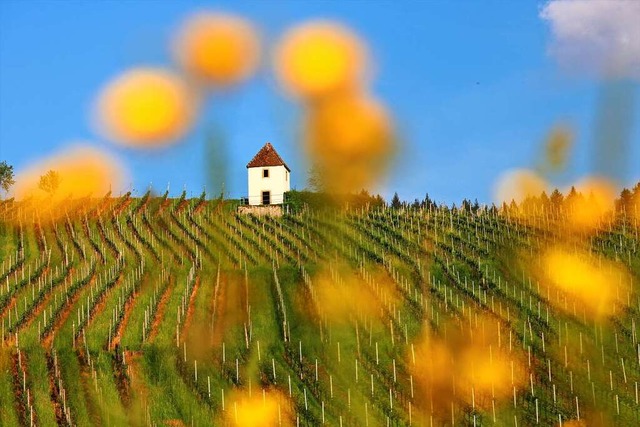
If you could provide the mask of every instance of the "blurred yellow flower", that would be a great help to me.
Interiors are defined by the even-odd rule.
[[[547,184],[545,180],[533,170],[525,169],[515,169],[506,172],[500,176],[494,187],[494,198],[497,203],[505,203],[509,204],[512,200],[519,204],[529,197],[539,197],[543,191],[547,190]]]
[[[472,328],[459,329],[453,325],[447,329],[447,337],[432,336],[428,331],[422,339],[416,343],[410,357],[409,369],[414,378],[418,398],[415,402],[420,402],[437,416],[448,416],[452,404],[456,402],[485,410],[490,410],[494,399],[496,404],[500,404],[511,396],[514,388],[520,389],[526,382],[526,370],[524,366],[522,353],[516,352],[509,352],[501,346],[499,336],[495,331],[496,319],[481,314],[476,317],[478,323]]]
[[[284,426],[288,426],[292,425],[290,419],[290,405],[288,400],[280,393],[276,391],[265,391],[264,394],[259,392],[250,396],[246,393],[238,392],[231,396],[229,400],[232,406],[226,410],[226,421],[231,425],[242,427],[268,427],[280,425]]]
[[[598,225],[609,214],[613,211],[615,200],[617,194],[616,187],[612,182],[605,178],[599,177],[591,177],[583,180],[575,186],[577,191],[583,195],[571,199],[567,199],[568,203],[569,212],[570,228],[578,230],[595,230]]]
[[[98,149],[87,145],[76,145],[57,154],[34,163],[17,174],[14,190],[17,199],[32,198],[52,198],[57,201],[70,197],[83,197],[91,195],[95,197],[102,197],[111,189],[118,189],[125,178],[123,169],[113,157]],[[55,188],[48,192],[40,188],[40,178],[46,175],[50,170],[58,175],[58,183]]]
[[[206,12],[194,15],[185,22],[177,35],[174,45],[174,54],[178,62],[184,70],[196,79],[204,83],[220,86],[232,85],[248,78],[255,72],[259,64],[260,54],[260,41],[257,31],[250,22],[240,17],[227,14]]]
[[[109,138],[126,145],[145,147],[159,145],[178,140],[186,134],[193,122],[196,110],[196,101],[194,95],[186,83],[178,76],[162,69],[138,68],[125,72],[109,83],[103,90],[98,99],[97,118],[99,127]]]
[[[364,79],[367,63],[367,54],[364,46],[360,39],[348,29],[336,23],[321,21],[313,21],[296,27],[286,33],[276,49],[275,58],[275,68],[277,76],[286,91],[295,96],[309,99],[334,93],[343,90],[352,90],[359,87]]]
[[[386,170],[395,150],[394,132],[392,122],[385,108],[378,102],[366,96],[343,94],[339,96],[333,96],[314,103],[308,111],[304,128],[306,148],[314,164],[318,164],[325,173],[328,187],[339,186],[343,191],[358,190],[379,181]]]
[[[543,264],[546,270],[546,274],[549,284],[561,291],[569,298],[578,302],[592,315],[596,317],[615,314],[617,304],[624,304],[627,288],[626,276],[623,269],[619,265],[604,261],[598,262],[589,258],[588,254],[575,254],[557,246],[547,251],[543,258]]]
[[[328,271],[324,271],[314,278],[314,282],[316,309],[327,321],[338,323],[351,321],[354,316],[368,318],[378,318],[382,314],[380,302],[371,291],[363,279],[351,274],[344,276],[338,281],[334,280]],[[385,294],[388,302],[397,302],[398,297],[392,284],[386,283],[382,277],[377,280],[377,285]],[[358,301],[357,307],[353,306],[353,301]]]
[[[478,344],[474,344],[465,349],[459,356],[459,361],[461,373],[458,379],[458,387],[465,392],[464,396],[470,396],[465,398],[466,402],[489,411],[492,399],[505,400],[512,395],[513,387],[520,388],[524,382],[525,376],[522,364],[514,361],[512,378],[512,360],[507,353],[496,346],[491,349],[487,346],[482,346]]]

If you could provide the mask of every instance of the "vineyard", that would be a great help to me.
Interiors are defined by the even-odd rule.
[[[218,425],[359,426],[457,425],[541,426],[560,425],[640,425],[640,343],[636,324],[640,318],[640,243],[638,222],[623,214],[601,221],[596,232],[563,232],[567,218],[563,211],[538,211],[525,217],[494,209],[351,207],[300,210],[278,217],[239,215],[231,201],[159,197],[144,195],[67,200],[63,205],[34,209],[26,202],[5,201],[0,203],[0,426]],[[573,297],[575,290],[549,284],[543,253],[559,244],[613,281],[609,294],[592,300]]]

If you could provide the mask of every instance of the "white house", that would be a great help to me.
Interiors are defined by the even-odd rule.
[[[247,165],[248,175],[248,199],[249,205],[277,205],[284,203],[284,193],[290,190],[290,169],[278,154],[274,148],[270,143],[266,143]]]

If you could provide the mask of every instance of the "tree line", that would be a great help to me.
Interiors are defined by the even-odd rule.
[[[44,175],[40,176],[38,188],[51,195],[55,194],[59,187],[61,180],[59,172],[54,170],[48,170]],[[0,163],[0,187],[4,190],[5,194],[8,194],[9,190],[15,183],[15,178],[13,166],[8,164],[5,160]]]
[[[503,202],[500,208],[493,203],[489,206],[480,204],[477,200],[463,199],[459,207],[454,203],[450,208],[475,213],[482,209],[493,211],[511,212],[521,210],[533,212],[538,211],[557,211],[572,206],[576,202],[586,201],[587,203],[595,197],[592,193],[584,194],[572,186],[566,195],[556,188],[549,195],[544,191],[538,196],[528,197],[518,204],[514,199],[509,203]],[[379,195],[373,195],[363,189],[360,193],[344,195],[340,198],[341,204],[346,204],[354,208],[367,207],[373,208],[387,206],[393,209],[431,210],[439,207],[449,210],[449,206],[436,203],[427,193],[423,199],[416,198],[411,202],[401,200],[396,191],[389,204]],[[310,208],[320,208],[335,200],[322,186],[317,172],[313,168],[310,172],[309,183],[310,191],[300,191],[292,190],[285,195],[285,201],[291,205],[300,208],[305,205]],[[615,202],[616,212],[631,211],[635,209],[635,205],[640,203],[640,181],[632,189],[623,188]],[[38,188],[51,195],[55,194],[61,183],[60,173],[54,170],[48,170],[44,175],[40,176]],[[15,183],[13,166],[2,160],[0,164],[0,186],[6,195]]]
[[[529,196],[519,203],[512,199],[510,203],[503,202],[499,207],[494,202],[489,206],[480,204],[476,198],[473,202],[468,198],[463,199],[459,207],[454,203],[450,206],[438,204],[427,195],[421,200],[417,198],[412,202],[402,201],[396,191],[388,207],[395,209],[411,209],[415,210],[440,208],[465,211],[474,213],[486,208],[491,211],[511,212],[521,210],[532,212],[539,211],[558,211],[574,206],[576,202],[597,202],[593,193],[584,194],[572,186],[566,195],[556,188],[549,195],[544,191],[538,196]],[[640,205],[640,181],[630,189],[624,187],[614,202],[616,212],[633,211],[636,205]]]

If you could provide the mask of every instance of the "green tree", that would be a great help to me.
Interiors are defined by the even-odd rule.
[[[432,207],[436,207],[434,202],[433,202],[428,194],[429,193],[427,193],[424,198],[421,205],[424,208],[430,210]]]
[[[0,187],[7,193],[12,185],[15,184],[14,177],[13,166],[6,163],[6,161],[2,161],[0,164]]]
[[[40,177],[39,185],[38,185],[40,189],[52,195],[56,192],[59,187],[61,179],[58,172],[53,170],[49,170],[46,174]]]
[[[402,204],[402,203],[397,192],[395,192],[391,202],[391,207],[395,209],[397,209],[401,208]]]
[[[630,210],[631,206],[632,206],[633,200],[632,192],[625,188],[621,192],[619,197],[616,201],[616,209],[619,211],[626,211]]]

